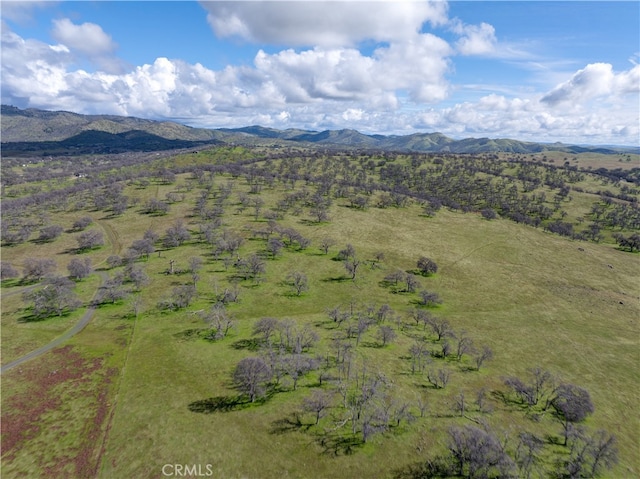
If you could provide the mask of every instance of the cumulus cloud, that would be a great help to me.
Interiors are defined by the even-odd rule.
[[[454,20],[452,30],[461,36],[456,42],[456,48],[459,53],[463,55],[484,55],[492,53],[496,51],[497,41],[495,34],[495,28],[491,25],[483,22],[479,25],[466,25],[459,21]]]
[[[235,127],[257,124],[279,128],[335,129],[352,128],[368,133],[405,134],[420,131],[438,131],[457,138],[472,136],[509,137],[535,141],[595,142],[636,144],[639,136],[637,107],[640,66],[635,65],[627,71],[615,72],[609,64],[592,64],[570,75],[554,89],[546,93],[517,93],[489,94],[475,101],[443,105],[450,92],[447,75],[454,50],[447,42],[431,34],[417,33],[377,48],[368,55],[353,47],[317,47],[300,51],[291,49],[273,53],[258,51],[252,65],[232,66],[216,70],[174,59],[158,58],[152,63],[130,68],[127,72],[85,71],[75,67],[76,43],[59,36],[56,44],[24,39],[5,28],[2,33],[2,101],[18,106],[69,110],[84,113],[108,113],[160,119],[178,119],[194,126],[213,127]],[[112,52],[113,43],[108,37],[93,45],[94,51]],[[589,109],[577,112],[566,104],[590,101]]]
[[[562,83],[542,97],[541,101],[552,106],[560,105],[564,106],[571,105],[578,107],[582,106],[594,98],[608,97],[612,99],[630,93],[640,91],[640,66],[637,65],[627,72],[615,73],[611,64],[605,63],[593,63],[578,71],[568,80]]]
[[[114,55],[117,48],[117,44],[112,39],[99,25],[91,23],[84,23],[80,25],[76,25],[67,18],[56,20],[53,21],[53,28],[51,33],[54,39],[67,47],[71,52],[75,53],[99,66],[102,70],[115,73],[123,70],[123,64]]]
[[[75,50],[87,55],[99,55],[110,54],[117,48],[110,35],[106,34],[100,26],[92,23],[84,23],[80,25],[75,25],[69,19],[65,18],[64,19],[54,20],[53,25],[52,36],[58,41]]]
[[[33,12],[36,8],[40,8],[54,5],[56,3],[49,0],[38,1],[33,0],[29,1],[8,1],[2,2],[1,14],[3,19],[6,19],[21,23],[27,22],[32,19]]]
[[[237,37],[247,41],[280,45],[336,47],[353,46],[365,40],[389,42],[405,39],[419,32],[425,21],[435,25],[444,24],[447,20],[447,2],[430,0],[427,1],[377,2],[366,1],[336,2],[329,1],[287,2],[284,8],[282,2],[200,2],[208,13],[207,20],[218,37]]]

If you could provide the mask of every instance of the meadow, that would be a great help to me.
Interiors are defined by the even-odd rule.
[[[585,430],[572,438],[572,444],[586,443],[600,429],[615,437],[618,461],[598,471],[604,477],[635,477],[640,472],[638,402],[638,254],[616,246],[613,233],[632,234],[635,227],[602,225],[598,243],[552,233],[543,226],[556,221],[572,222],[578,234],[586,230],[595,204],[632,222],[634,213],[625,198],[607,202],[600,190],[638,197],[631,183],[607,181],[587,173],[571,178],[571,194],[556,196],[558,188],[532,179],[563,173],[539,165],[535,171],[507,162],[497,175],[489,158],[476,159],[482,170],[467,185],[494,188],[498,197],[512,185],[510,204],[545,192],[540,204],[551,211],[538,226],[509,219],[506,209],[490,220],[476,208],[466,208],[462,192],[444,206],[421,194],[408,171],[430,170],[423,178],[448,178],[447,165],[466,166],[467,158],[431,158],[425,161],[346,154],[263,158],[264,150],[222,149],[159,160],[152,164],[150,177],[138,176],[77,194],[50,206],[47,214],[34,205],[26,216],[38,224],[58,223],[65,231],[52,242],[30,240],[3,246],[2,260],[20,269],[28,258],[55,258],[58,275],[67,276],[67,264],[75,257],[90,258],[95,273],[77,282],[74,291],[84,304],[74,311],[34,321],[22,291],[39,285],[8,277],[2,281],[2,365],[54,339],[77,322],[106,282],[133,264],[148,277],[139,289],[126,280],[120,288],[129,294],[115,301],[100,301],[88,326],[61,347],[3,373],[2,421],[3,477],[162,477],[165,465],[200,465],[202,474],[228,478],[428,477],[426,466],[449,456],[452,428],[471,426],[492,432],[514,464],[486,468],[489,477],[526,477],[561,476],[575,455],[575,447],[562,445],[563,425],[554,408],[523,404],[505,382],[508,377],[528,378],[533,367],[549,372],[556,384],[575,384],[589,391],[595,411],[577,425]],[[246,357],[263,357],[279,375],[268,380],[255,402],[248,399],[233,379],[237,365]],[[103,232],[104,245],[79,253],[73,223],[86,214],[94,220],[88,228]],[[131,254],[131,246],[148,231],[157,233],[150,255]],[[271,341],[263,341],[255,329],[261,318],[274,318],[278,324]],[[179,246],[164,241],[177,221],[182,221],[189,235]],[[318,419],[309,407],[309,398],[321,390],[330,402]],[[522,452],[524,432],[541,443],[527,463]],[[436,274],[421,275],[415,263],[424,255],[438,265]],[[223,311],[230,327],[222,333],[207,314]],[[292,272],[304,274],[308,288],[298,293],[290,283]],[[264,268],[254,275],[243,269],[254,253]],[[194,285],[195,295],[176,308],[176,294]],[[351,244],[358,271],[347,268],[343,251]],[[422,290],[436,293],[442,304],[421,304]],[[145,212],[152,199],[167,204],[167,212]],[[291,346],[288,335],[313,339],[303,348]],[[118,196],[128,198],[127,207],[116,215],[112,209]],[[472,339],[474,347],[455,354],[463,338]],[[403,283],[409,274],[419,285],[410,292]],[[447,320],[449,328],[439,339],[436,326]],[[109,265],[112,256],[128,258],[122,266]],[[415,345],[427,352],[416,367]],[[478,366],[477,358],[487,348],[493,354]],[[215,165],[219,170],[184,170],[194,166]],[[380,336],[383,326],[393,331],[388,343]],[[452,186],[428,183],[433,193]],[[403,275],[398,285],[388,277],[399,270]],[[101,194],[109,201],[101,208],[94,198]],[[323,175],[336,171],[328,187]],[[292,368],[294,359],[312,366]],[[242,238],[237,248],[228,246],[233,238]],[[389,312],[381,319],[378,313],[385,304]],[[343,316],[337,321],[331,312],[337,308]],[[478,205],[494,200],[468,199]],[[15,185],[12,198],[22,197]],[[364,401],[365,388],[374,390]],[[329,238],[327,253],[320,247]],[[225,291],[238,296],[228,301]]]

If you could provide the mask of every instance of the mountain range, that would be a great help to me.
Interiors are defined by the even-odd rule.
[[[112,115],[85,115],[63,111],[50,111],[35,109],[21,109],[13,106],[1,105],[0,117],[2,148],[4,155],[23,154],[116,153],[130,151],[154,151],[184,148],[193,148],[214,144],[253,145],[320,145],[326,147],[353,148],[398,151],[469,153],[509,152],[514,153],[536,153],[546,151],[559,151],[570,153],[594,152],[607,154],[628,153],[640,153],[640,148],[610,147],[590,147],[558,143],[548,144],[507,139],[471,138],[456,140],[439,133],[416,133],[408,135],[367,135],[351,129],[316,131],[296,129],[281,130],[259,126],[211,129],[190,127],[178,123]]]

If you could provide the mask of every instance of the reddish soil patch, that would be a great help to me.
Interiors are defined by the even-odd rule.
[[[31,361],[5,374],[9,377],[19,378],[20,382],[29,386],[26,392],[13,395],[4,401],[2,412],[1,439],[3,462],[10,462],[30,442],[38,439],[45,428],[51,438],[51,431],[62,438],[66,433],[64,418],[78,422],[65,398],[83,397],[84,404],[89,403],[91,410],[82,415],[91,418],[82,427],[81,436],[73,448],[66,448],[63,457],[51,457],[51,451],[31,451],[33,462],[40,467],[44,477],[52,478],[69,476],[83,478],[95,477],[99,463],[98,450],[105,420],[109,411],[109,396],[111,380],[118,371],[114,368],[108,369],[104,368],[105,358],[85,358],[68,345],[54,350],[41,360]],[[46,417],[59,412],[63,419],[53,422]]]

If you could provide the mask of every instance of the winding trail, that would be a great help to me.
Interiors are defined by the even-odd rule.
[[[100,271],[100,275],[102,279],[101,284],[96,291],[90,305],[78,323],[58,337],[52,341],[45,345],[19,358],[0,367],[0,374],[12,369],[21,364],[42,355],[60,345],[81,331],[91,320],[96,309],[96,306],[93,306],[93,299],[96,298],[100,288],[106,279],[107,277],[106,273]]]
[[[110,224],[105,221],[101,220],[96,220],[96,223],[103,228],[108,238],[111,245],[112,254],[119,254],[121,251],[123,246],[118,233]]]
[[[0,367],[0,375],[30,360],[40,356],[57,347],[84,329],[92,318],[96,308],[93,304],[93,300],[97,298],[100,288],[104,283],[108,276],[105,272],[99,272],[101,279],[101,283],[96,290],[90,303],[86,311],[78,323],[58,337],[45,345],[23,356]],[[101,221],[96,221],[102,227],[110,241],[112,253],[116,254],[120,252],[122,248],[122,244],[119,239],[119,236],[112,226],[105,222]],[[13,294],[22,293],[38,286],[37,284],[23,289],[3,294],[3,296],[8,296]]]

